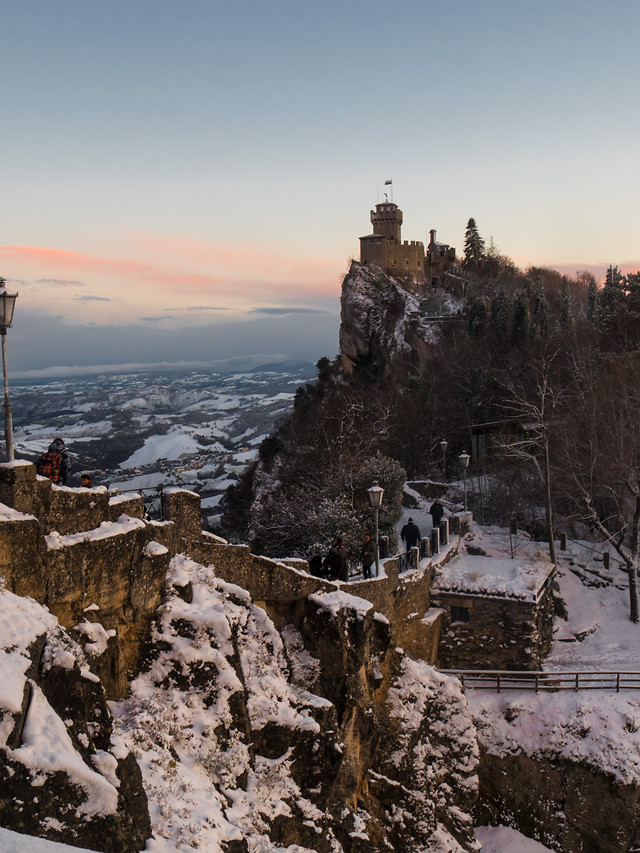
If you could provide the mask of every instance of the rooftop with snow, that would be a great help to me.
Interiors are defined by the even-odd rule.
[[[464,554],[439,568],[432,584],[432,592],[459,592],[471,595],[514,599],[533,602],[537,600],[547,580],[554,568],[550,562],[541,560],[532,560],[525,557],[493,557]]]

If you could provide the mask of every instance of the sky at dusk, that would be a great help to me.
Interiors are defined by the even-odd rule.
[[[589,268],[601,279],[608,264],[640,270],[640,210],[636,202],[640,163],[640,112],[638,108],[640,5],[636,0],[440,0],[326,0],[312,4],[299,0],[108,0],[6,0],[2,10],[0,274],[19,296],[7,343],[10,374],[58,370],[77,365],[216,361],[253,354],[312,360],[337,354],[340,285],[351,257],[359,257],[358,236],[370,233],[369,210],[383,199],[384,181],[393,179],[393,199],[404,212],[403,239],[428,241],[429,228],[461,252],[466,221],[474,216],[483,237],[522,266],[548,265],[569,273]]]

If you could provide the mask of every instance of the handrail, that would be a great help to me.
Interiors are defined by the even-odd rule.
[[[526,671],[439,669],[440,672],[460,678],[463,688],[494,690],[499,693],[505,690],[523,690],[553,692],[564,690],[573,690],[598,689],[618,692],[625,689],[640,689],[640,671]]]

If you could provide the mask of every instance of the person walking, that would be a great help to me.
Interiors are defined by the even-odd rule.
[[[436,498],[434,502],[431,506],[429,511],[432,517],[433,528],[438,528],[443,517],[444,513],[444,509],[441,503],[439,498]]]
[[[65,446],[64,440],[57,436],[50,444],[48,449],[42,456],[38,464],[37,473],[42,476],[47,477],[54,483],[60,485],[65,485],[69,476],[70,468],[70,461]]]
[[[364,536],[364,540],[361,551],[362,571],[364,579],[371,579],[371,567],[375,561],[376,553],[376,546],[369,533],[367,532]]]
[[[421,537],[419,529],[410,516],[408,522],[403,527],[400,535],[402,540],[405,544],[407,552],[412,548],[419,544]]]

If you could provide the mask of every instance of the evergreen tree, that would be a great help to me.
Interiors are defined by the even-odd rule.
[[[485,331],[487,319],[487,307],[485,297],[476,297],[471,301],[468,312],[467,323],[468,333],[471,338],[480,337]]]
[[[514,299],[513,310],[513,315],[511,331],[511,339],[513,344],[520,344],[524,343],[528,340],[530,333],[530,316],[528,303],[523,293],[518,293]]]
[[[597,320],[599,325],[603,331],[609,331],[614,323],[617,312],[621,302],[625,295],[624,288],[625,281],[617,266],[610,265],[607,270],[604,287],[599,295],[597,316]]]
[[[493,299],[491,305],[491,328],[496,338],[501,341],[506,340],[509,328],[510,308],[509,301],[504,292],[500,290]]]
[[[629,309],[636,313],[640,313],[640,271],[633,273],[629,273],[626,278]]]
[[[546,298],[542,282],[538,281],[536,284],[533,300],[533,307],[532,316],[533,326],[537,334],[541,337],[546,337],[547,331],[548,307]]]
[[[567,328],[573,326],[573,314],[568,279],[565,275],[563,277],[561,285],[560,304],[560,323],[562,327]]]
[[[474,218],[469,218],[465,234],[463,266],[467,269],[478,269],[483,259],[485,251],[485,247],[484,242],[479,233]]]
[[[592,274],[589,279],[587,293],[588,307],[588,311],[591,318],[595,319],[597,310],[598,294],[597,283],[595,278]]]

